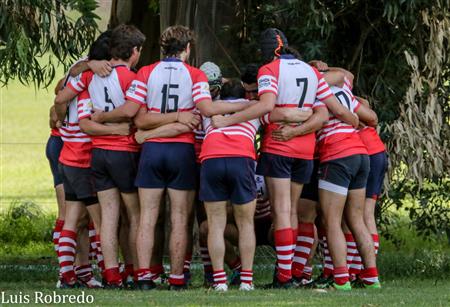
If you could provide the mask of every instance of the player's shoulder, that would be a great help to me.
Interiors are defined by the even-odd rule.
[[[139,77],[139,75],[143,75],[148,77],[151,73],[161,62],[162,61],[157,61],[153,63],[142,67],[139,70],[137,74]]]

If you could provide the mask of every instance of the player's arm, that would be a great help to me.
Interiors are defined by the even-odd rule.
[[[58,118],[55,110],[55,106],[51,106],[50,110],[49,111],[49,125],[51,129],[57,128],[57,126]]]
[[[194,129],[200,122],[200,117],[192,112],[184,112],[158,113],[154,113],[146,111],[145,108],[141,108],[138,113],[134,121],[136,126],[140,129],[148,130],[153,129],[169,124],[178,122],[182,124],[187,125],[190,129]]]
[[[101,77],[103,77],[107,76],[111,73],[112,69],[111,65],[109,61],[103,60],[88,60],[84,61],[80,61],[74,65],[72,67],[69,71],[69,75],[72,77],[75,77],[83,72],[87,70],[92,70],[93,72]]]
[[[333,95],[321,101],[327,106],[327,107],[334,116],[340,120],[356,128],[359,124],[359,120],[358,117],[349,110],[342,105],[334,95]]]
[[[270,112],[274,109],[276,100],[276,95],[271,92],[266,92],[260,96],[259,102],[253,103],[243,110],[226,117],[222,116],[213,116],[211,119],[212,126],[216,128],[220,128],[229,126],[259,118],[266,114]]]
[[[367,99],[364,103],[360,103],[362,102],[360,101],[365,100],[359,97],[356,97],[357,101],[359,102],[356,108],[355,107],[355,111],[358,116],[360,121],[364,123],[365,125],[373,127],[376,127],[378,123],[378,118],[376,112],[375,112],[369,107]]]
[[[354,75],[349,71],[343,68],[337,67],[329,67],[328,73],[329,72],[338,72],[344,75],[344,79],[345,78],[349,81],[350,85],[350,87],[354,87],[353,86]]]
[[[273,131],[272,136],[275,140],[282,141],[287,141],[295,137],[312,133],[320,129],[327,120],[328,118],[328,112],[327,108],[323,107],[319,107],[314,109],[314,113],[307,121],[300,125],[294,127],[290,126],[283,126],[279,129]]]
[[[241,111],[242,110],[249,106],[250,102],[247,101],[232,103],[227,102],[218,100],[213,102],[210,98],[199,101],[196,105],[197,109],[200,111],[203,116],[207,117],[211,117],[215,115],[221,115],[228,114]]]
[[[192,129],[186,125],[179,123],[170,123],[151,130],[138,130],[135,134],[135,138],[138,143],[141,144],[146,141],[144,140],[155,138],[169,138],[177,136],[181,134],[186,133],[192,131]]]
[[[55,95],[57,95],[59,91],[63,88],[64,84],[65,78],[61,78],[58,82],[56,86],[55,87],[54,91]]]
[[[132,101],[127,100],[123,105],[113,110],[108,112],[104,112],[101,110],[97,110],[91,115],[91,119],[96,122],[101,123],[117,123],[130,121],[138,112],[141,106],[141,105]]]
[[[88,118],[84,118],[79,121],[80,130],[85,133],[91,135],[95,136],[108,135],[130,135],[130,123],[125,123],[127,122],[122,123],[112,124],[101,124],[93,121]]]
[[[63,90],[59,91],[54,101],[55,110],[57,117],[59,121],[63,121],[65,117],[67,109],[67,105],[72,99],[76,97],[78,93],[73,90],[69,87],[65,87]]]
[[[313,110],[312,109],[304,110],[296,108],[289,108],[275,107],[271,113],[269,115],[269,120],[272,122],[298,123],[304,122],[310,118],[313,114]]]

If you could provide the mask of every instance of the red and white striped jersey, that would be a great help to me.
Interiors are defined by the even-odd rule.
[[[211,99],[207,77],[202,71],[187,64],[176,58],[167,58],[153,64],[141,68],[131,86],[126,93],[126,99],[142,105],[146,105],[148,111],[158,113],[181,112],[192,112],[195,108],[196,103],[206,99]],[[158,138],[146,140],[146,142],[177,142],[190,143],[194,144],[194,133],[190,132],[171,138]]]
[[[299,108],[303,110],[307,110],[320,107],[327,107],[321,102],[333,94],[320,72],[306,63],[301,61],[290,55],[282,55],[280,58],[272,62],[261,67],[258,73],[258,95],[270,92],[277,96],[275,107]],[[269,122],[265,129],[264,138],[262,144],[261,151],[284,156],[309,160],[313,159],[315,143],[315,134],[311,133],[306,135],[296,137],[286,142],[277,141],[272,138],[272,131],[279,129],[279,124]],[[267,119],[266,115],[263,119]]]
[[[269,197],[263,176],[259,175],[255,175],[255,179],[257,187],[257,199],[254,217],[255,220],[270,219],[271,217],[271,209]]]
[[[111,111],[125,103],[125,94],[135,78],[136,74],[129,69],[126,65],[118,65],[113,67],[110,75],[106,77],[100,77],[90,72],[84,72],[85,76],[79,81],[72,85],[76,91],[82,90],[87,92],[82,97],[88,100],[83,102],[82,106],[84,107],[83,111],[84,115],[79,119],[88,118],[95,108],[106,112]],[[134,131],[127,136],[109,135],[95,136],[91,136],[92,140],[93,148],[99,148],[107,150],[125,151],[136,152],[140,150],[140,145],[134,140]]]
[[[368,126],[358,130],[358,132],[360,137],[362,141],[366,147],[369,155],[373,155],[382,152],[386,150],[385,146],[374,127],[368,127]]]
[[[60,133],[58,128],[53,128],[52,127],[51,132],[50,134],[53,136],[61,136],[61,133]]]
[[[203,117],[203,127],[206,133],[203,142],[200,155],[201,162],[207,159],[223,157],[248,157],[256,160],[256,155],[254,143],[256,134],[261,124],[260,123],[259,119],[256,119],[222,128],[216,128],[212,127],[210,117]],[[245,99],[239,99],[235,100],[226,100],[230,103],[236,103],[246,101]]]
[[[76,96],[69,104],[67,108],[66,118],[65,119],[63,125],[59,130],[64,144],[60,154],[59,160],[62,164],[75,167],[86,168],[90,167],[92,146],[91,139],[88,135],[82,132],[79,127],[79,121],[78,100]],[[68,77],[66,85],[77,93],[80,93],[71,86],[72,82],[78,82],[82,75],[79,75],[74,78]]]
[[[319,151],[319,158],[321,162],[332,160],[358,154],[367,154],[367,150],[365,146],[362,142],[355,128],[349,124],[345,123],[338,119],[331,113],[329,113],[329,118],[322,128],[318,131],[317,136]],[[347,82],[342,87],[332,86],[331,89],[338,100],[342,105],[353,113],[355,113],[360,106],[360,103],[355,99]]]

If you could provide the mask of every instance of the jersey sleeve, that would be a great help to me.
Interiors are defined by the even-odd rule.
[[[353,111],[356,112],[357,112],[357,111],[361,105],[361,103],[355,98],[356,97],[352,95],[352,103],[351,101]]]
[[[353,85],[347,77],[344,77],[344,84],[351,90],[353,89]]]
[[[194,104],[196,104],[203,100],[207,99],[211,99],[211,98],[208,81],[206,76],[205,73],[200,70],[194,70],[191,74],[193,86],[192,84],[192,97]]]
[[[146,67],[142,67],[139,71],[136,76],[136,77],[131,83],[126,92],[126,100],[127,100],[131,101],[140,105],[144,105],[146,104],[147,92],[147,87],[148,75],[146,72]]]
[[[88,90],[85,90],[79,94],[77,99],[77,106],[78,118],[79,120],[90,117],[93,110],[93,107],[91,99]]]
[[[323,102],[323,101],[332,96],[333,96],[333,93],[330,88],[328,84],[325,80],[322,75],[316,68],[312,67],[317,77],[318,81],[318,85],[316,95],[316,99]]]
[[[92,72],[90,71],[86,71],[73,78],[72,78],[70,82],[67,85],[70,89],[79,94],[88,88],[90,82],[92,78]]]
[[[278,95],[278,79],[276,74],[272,71],[268,65],[264,65],[266,66],[261,67],[258,72],[258,94],[259,96],[265,93],[270,92],[276,94],[274,95]]]

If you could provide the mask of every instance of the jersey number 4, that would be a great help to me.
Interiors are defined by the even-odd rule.
[[[178,112],[178,106],[179,96],[176,94],[170,94],[170,89],[178,89],[180,85],[176,84],[164,84],[161,92],[162,94],[161,114],[162,113]],[[173,101],[172,105],[174,106],[171,110],[169,106],[170,105],[169,100]]]
[[[298,108],[302,108],[305,100],[308,86],[308,79],[306,78],[296,78],[296,83],[297,87],[301,87],[301,93],[300,98],[298,104]]]

